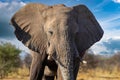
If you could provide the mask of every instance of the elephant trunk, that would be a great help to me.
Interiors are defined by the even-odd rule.
[[[74,75],[75,71],[74,73],[75,64],[74,63],[76,62],[74,62],[77,57],[79,57],[75,44],[74,45],[73,41],[68,42],[62,43],[59,47],[59,51],[58,49],[59,52],[58,53],[59,57],[57,58],[58,62],[58,66],[60,67],[60,70],[62,74],[63,80],[75,80],[76,78],[75,73]]]
[[[71,56],[70,58],[71,54],[68,59],[68,55],[66,59],[65,65],[60,63],[59,64],[59,65],[62,75],[63,80],[74,80],[74,72],[73,68],[74,70],[73,65],[73,58]]]

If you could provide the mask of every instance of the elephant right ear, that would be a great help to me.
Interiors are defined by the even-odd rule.
[[[76,14],[75,13],[76,17],[76,21],[78,25],[79,29],[78,34],[77,32],[76,37],[75,41],[76,39],[76,44],[78,48],[78,50],[80,53],[83,52],[89,48],[95,43],[99,41],[102,37],[104,33],[103,29],[101,27],[95,17],[89,9],[84,5],[77,5],[79,6],[75,6],[74,5],[73,10]]]
[[[46,44],[46,35],[44,31],[43,25],[44,23],[44,19],[42,15],[43,11],[47,8],[48,8],[48,6],[40,4],[32,3],[30,4],[28,4],[22,8],[17,12],[15,14],[12,18],[11,20],[11,24],[14,26],[15,30],[15,34],[18,39],[19,40],[26,46],[30,49],[34,51],[41,52],[41,54],[44,50],[45,52]]]

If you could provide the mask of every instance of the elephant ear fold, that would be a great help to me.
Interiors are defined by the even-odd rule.
[[[81,52],[82,52],[91,47],[95,42],[99,41],[102,37],[104,32],[103,31],[101,27],[97,21],[94,16],[91,12],[86,6],[82,5],[77,5],[79,6],[74,6],[73,9],[76,14],[75,15],[76,19],[77,19],[76,21],[79,27],[79,31],[76,36],[76,41],[77,47],[80,53]]]
[[[11,20],[11,24],[14,26],[15,30],[15,34],[18,40],[19,40],[26,46],[30,49],[34,51],[41,52],[43,52],[46,47],[46,36],[44,32],[43,26],[44,22],[44,19],[42,15],[43,11],[47,8],[47,6],[40,4],[30,3],[32,4],[28,4],[23,7],[17,12],[14,14]]]

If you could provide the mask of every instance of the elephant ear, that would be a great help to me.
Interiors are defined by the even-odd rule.
[[[43,25],[44,23],[44,19],[42,15],[43,11],[48,7],[46,6],[41,4],[31,3],[29,4],[28,4],[21,8],[19,11],[14,14],[11,20],[11,24],[14,26],[15,30],[15,34],[18,40],[19,40],[26,46],[30,49],[34,51],[41,52],[41,54],[44,50],[45,52],[46,44],[46,35],[44,31]]]
[[[74,12],[75,10],[76,16],[77,21],[76,21],[79,27],[79,30],[76,36],[76,43],[78,50],[80,53],[91,47],[91,46],[102,38],[104,32],[103,31],[101,27],[97,21],[94,16],[91,12],[86,6],[82,5],[77,5],[79,6],[74,6],[73,8]]]

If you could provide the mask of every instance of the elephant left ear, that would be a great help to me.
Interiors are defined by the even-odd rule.
[[[82,5],[77,5],[79,6],[75,6],[74,5],[73,10],[75,13],[76,21],[78,25],[79,29],[79,31],[76,36],[76,37],[75,41],[76,39],[76,44],[79,52],[82,52],[91,47],[91,46],[102,38],[104,32],[103,31],[101,27],[94,16],[91,12],[86,6]]]
[[[15,34],[18,40],[22,42],[25,46],[32,50],[37,52],[42,53],[45,51],[46,45],[47,40],[46,35],[44,31],[44,20],[43,13],[46,9],[47,11],[48,6],[41,4],[33,3],[29,3],[31,4],[28,4],[23,7],[18,11],[14,14],[11,20],[11,24],[14,26],[15,30]]]

